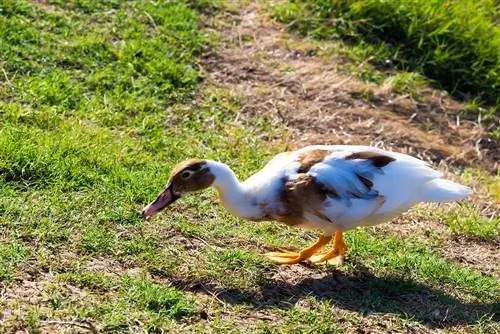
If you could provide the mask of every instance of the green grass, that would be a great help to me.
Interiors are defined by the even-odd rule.
[[[415,72],[401,72],[393,75],[389,76],[384,80],[383,85],[389,87],[392,92],[403,95],[403,94],[407,94],[413,98],[418,99],[421,91],[424,86],[426,82],[425,78],[421,75]]]
[[[14,269],[17,265],[19,263],[26,259],[28,251],[25,245],[16,240],[10,240],[12,241],[0,244],[0,280],[2,281],[11,279]]]
[[[287,23],[289,27],[313,38],[328,39],[342,39],[353,46],[351,54],[362,61],[369,60],[379,68],[390,68],[394,66],[399,69],[419,72],[451,93],[462,98],[480,97],[482,101],[495,107],[491,110],[498,112],[500,87],[500,29],[497,23],[498,4],[493,0],[469,1],[449,1],[445,0],[427,1],[419,0],[405,1],[393,0],[389,1],[375,0],[302,0],[300,1],[285,1],[278,4],[274,10],[274,16],[280,21]]]
[[[496,217],[492,217],[488,219],[481,216],[478,212],[471,208],[465,207],[449,213],[444,223],[449,226],[454,233],[487,238],[494,238],[499,236],[500,232],[500,218]]]
[[[100,303],[78,305],[75,310],[83,317],[91,317],[100,320],[104,331],[109,331],[132,328],[134,320],[145,321],[145,328],[151,331],[159,330],[175,324],[175,320],[194,315],[197,311],[192,297],[166,283],[158,284],[145,277],[124,275],[120,277],[114,277],[88,270],[76,270],[76,271],[59,275],[59,283],[53,285],[53,289],[58,290],[61,294],[65,294],[64,282],[68,282],[80,288],[105,294],[110,291],[114,291],[112,298],[103,298]],[[75,306],[53,296],[52,303],[58,308],[70,308]],[[57,296],[56,292],[51,295]]]
[[[463,174],[463,175],[466,180],[478,182],[486,188],[487,192],[492,198],[495,201],[500,202],[500,174],[494,175],[490,175],[478,169],[466,169]]]
[[[88,288],[94,290],[108,291],[108,290],[112,289],[115,284],[112,278],[102,273],[92,271],[85,268],[81,268],[75,267],[74,269],[70,269],[68,272],[62,273],[58,276],[58,280],[64,282],[68,282],[77,287],[82,288]]]
[[[193,314],[196,310],[194,306],[194,301],[186,296],[181,292],[165,284],[156,284],[144,279],[138,278],[130,278],[126,277],[121,284],[121,288],[119,291],[119,295],[124,301],[137,307],[146,310],[159,319],[162,317],[175,317],[177,318]]]
[[[138,213],[163,187],[174,164],[186,158],[205,157],[224,161],[232,166],[241,179],[250,175],[274,154],[287,148],[286,132],[265,119],[250,119],[245,126],[236,121],[242,98],[234,92],[205,80],[199,68],[200,57],[217,43],[218,37],[199,27],[205,22],[201,15],[224,9],[224,3],[208,1],[5,1],[0,4],[0,196],[0,286],[8,292],[0,297],[0,332],[19,330],[60,332],[77,329],[67,324],[48,328],[50,321],[90,321],[102,332],[206,332],[208,328],[216,332],[341,332],[358,327],[404,329],[461,329],[493,332],[499,292],[499,279],[438,255],[432,240],[376,235],[369,229],[350,232],[346,237],[350,247],[345,266],[337,269],[330,266],[278,268],[260,256],[271,245],[300,248],[310,244],[316,235],[270,222],[255,224],[235,218],[214,202],[214,191],[180,199],[172,208],[146,223]],[[437,212],[433,218],[450,226],[449,232],[480,236],[484,242],[496,242],[499,226],[482,221],[486,219],[470,207],[470,216]],[[418,92],[421,77],[397,73],[389,80],[394,90]],[[497,189],[496,180],[471,169],[464,176],[482,182],[493,195]],[[438,321],[431,314],[437,308],[451,311],[447,320]]]

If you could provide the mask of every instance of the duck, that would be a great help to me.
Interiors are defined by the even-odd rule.
[[[297,252],[283,250],[264,254],[268,259],[278,264],[296,264],[302,262],[342,264],[348,247],[344,239],[344,233],[357,227],[372,226],[389,221],[418,203],[425,202],[446,202],[464,199],[472,192],[469,187],[442,178],[442,173],[432,168],[428,163],[413,156],[369,146],[339,145],[313,145],[276,155],[258,172],[241,183],[229,166],[220,162],[204,159],[190,159],[177,164],[173,169],[166,186],[153,201],[144,207],[141,213],[147,220],[185,195],[211,187],[216,189],[221,203],[229,211],[237,216],[250,221],[277,221],[292,227],[320,230],[318,238],[312,245]],[[331,247],[325,247],[332,241]]]

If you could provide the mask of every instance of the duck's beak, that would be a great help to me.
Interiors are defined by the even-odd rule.
[[[162,210],[172,203],[177,200],[180,196],[174,192],[171,184],[160,193],[156,199],[145,207],[144,208],[141,213],[143,218],[147,219],[156,213]]]

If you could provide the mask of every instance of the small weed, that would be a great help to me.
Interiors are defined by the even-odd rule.
[[[40,324],[38,308],[35,306],[31,308],[30,308],[28,312],[26,323],[26,325],[31,333],[36,333]]]
[[[413,98],[418,99],[422,88],[426,83],[426,79],[421,75],[417,73],[413,72],[401,72],[394,75],[387,77],[384,81],[383,85],[389,87],[390,91],[402,95],[407,94]]]
[[[86,288],[92,290],[100,290],[105,291],[113,286],[113,281],[110,277],[105,275],[101,273],[88,270],[76,270],[78,271],[60,274],[58,278],[59,280],[71,283],[71,284],[80,288]]]
[[[22,243],[18,241],[13,240],[10,242],[0,244],[0,281],[6,280],[10,280],[14,271],[18,264],[27,258],[29,254],[28,248]]]
[[[444,219],[444,223],[455,233],[493,239],[499,236],[500,232],[500,218],[493,217],[488,220],[480,215],[472,208],[465,206],[448,213],[447,217]]]

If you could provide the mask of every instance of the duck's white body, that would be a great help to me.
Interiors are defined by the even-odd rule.
[[[325,235],[331,235],[336,231],[345,231],[360,226],[369,226],[387,221],[420,202],[442,202],[462,199],[470,193],[470,188],[440,178],[441,173],[433,169],[423,161],[407,155],[367,146],[322,145],[305,147],[299,150],[280,154],[274,158],[260,171],[241,183],[226,165],[212,161],[207,162],[211,172],[215,175],[214,187],[218,189],[223,204],[228,210],[241,217],[254,220],[276,219],[288,224],[308,228],[320,228]],[[301,212],[301,217],[290,217],[294,214]],[[283,191],[288,191],[287,195],[283,197]],[[300,204],[301,196],[305,197]],[[295,207],[300,206],[300,211]]]
[[[296,151],[279,154],[261,170],[243,182],[239,182],[233,171],[225,164],[209,160],[193,159],[178,164],[173,170],[169,183],[156,199],[143,209],[142,214],[146,219],[169,205],[186,193],[204,189],[211,186],[217,189],[223,205],[237,216],[251,220],[277,220],[292,226],[321,229],[322,233],[314,244],[298,252],[274,252],[266,254],[269,259],[280,264],[295,264],[305,260],[315,263],[342,263],[348,247],[343,239],[343,232],[359,226],[367,226],[385,222],[419,202],[440,202],[462,199],[470,193],[470,188],[440,178],[441,174],[422,161],[410,156],[366,146],[326,146],[310,146]],[[333,239],[333,247],[327,252],[320,250]]]

